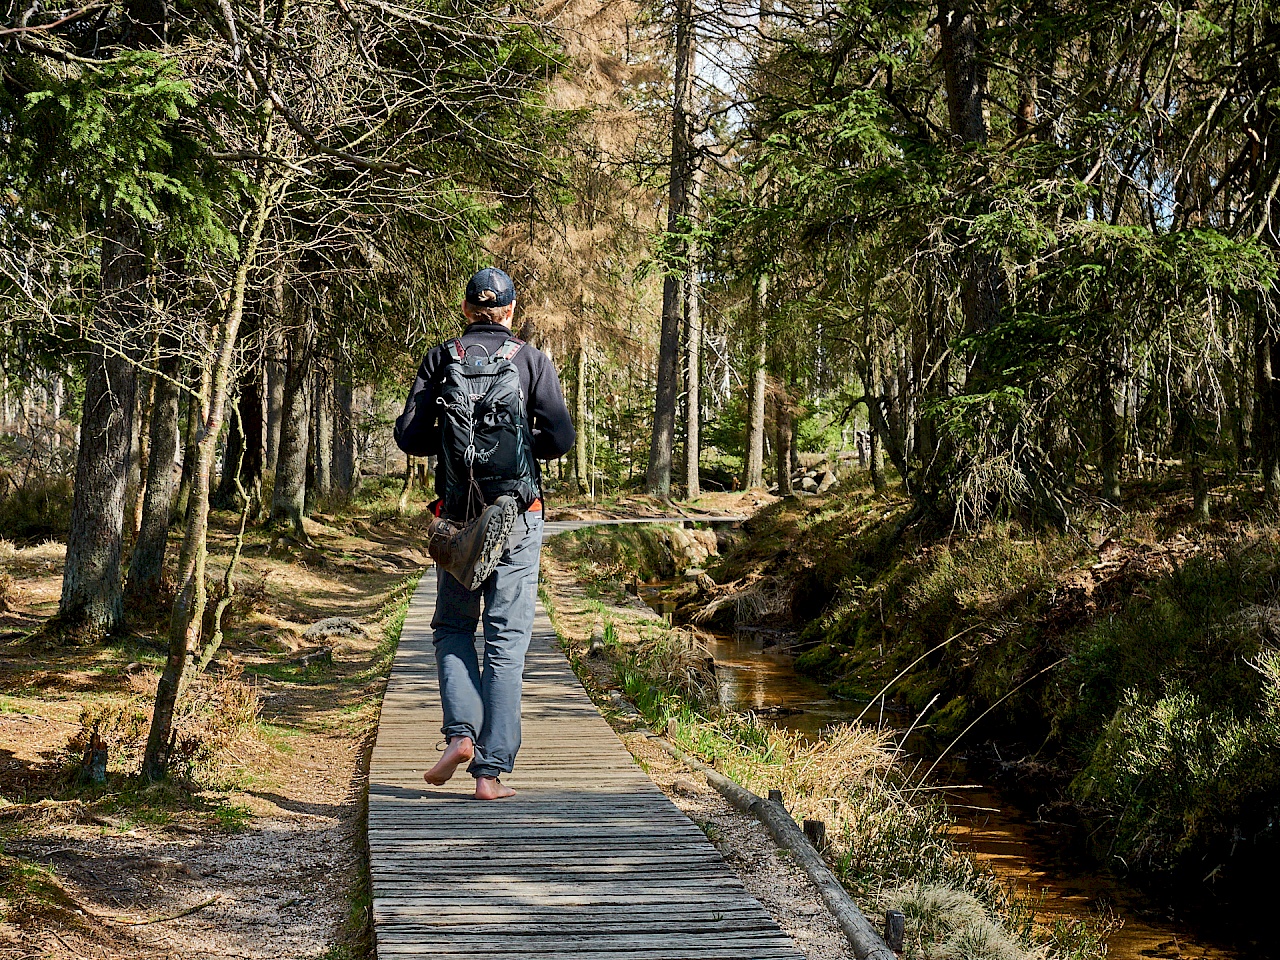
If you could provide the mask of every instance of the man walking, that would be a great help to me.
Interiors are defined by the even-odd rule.
[[[464,762],[476,782],[475,799],[498,799],[515,793],[498,778],[512,769],[520,743],[520,705],[523,668],[535,613],[543,518],[539,460],[557,459],[573,447],[575,434],[555,368],[545,354],[511,335],[516,293],[510,276],[494,267],[477,272],[468,283],[462,309],[468,324],[460,337],[434,347],[423,360],[395,430],[396,443],[410,456],[438,456],[436,521],[432,525],[431,553],[437,560],[438,593],[432,624],[447,745],[442,756],[423,776],[428,783],[443,785]],[[474,635],[483,615],[484,667],[476,656]]]

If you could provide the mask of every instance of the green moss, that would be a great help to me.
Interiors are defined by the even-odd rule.
[[[584,580],[598,584],[611,581],[618,586],[638,577],[643,581],[669,579],[677,575],[676,567],[664,535],[664,525],[646,523],[588,527],[559,536],[549,541],[547,548],[559,559],[571,564]]]
[[[795,662],[795,669],[801,673],[821,677],[827,676],[834,672],[841,662],[841,655],[837,648],[829,643],[822,643],[800,655]]]
[[[951,741],[960,734],[971,720],[971,710],[968,702],[964,696],[954,696],[939,709],[930,715],[930,720],[935,737],[945,743]]]

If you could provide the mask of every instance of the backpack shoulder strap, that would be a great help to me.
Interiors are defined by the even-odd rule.
[[[466,354],[466,350],[460,338],[454,338],[445,344],[446,349],[449,354],[451,359],[454,359],[460,362],[465,362]]]
[[[495,355],[496,359],[512,360],[525,345],[525,342],[515,337],[509,337]]]

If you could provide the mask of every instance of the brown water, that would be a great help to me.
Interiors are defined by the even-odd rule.
[[[959,845],[1036,903],[1037,918],[1050,924],[1056,919],[1094,918],[1105,912],[1121,922],[1107,943],[1110,960],[1263,960],[1280,956],[1280,951],[1243,952],[1212,943],[1180,923],[1161,915],[1156,906],[1108,877],[1069,862],[1035,819],[1008,802],[993,786],[978,784],[961,762],[950,765],[946,781],[964,788],[943,791],[955,823],[953,832]],[[866,704],[833,699],[826,688],[798,674],[784,644],[765,645],[777,636],[758,634],[715,635],[706,643],[715,662],[721,705],[733,711],[752,710],[786,728],[812,735],[831,723],[855,720]],[[894,723],[897,719],[878,703],[866,711],[865,721]],[[657,589],[641,589],[642,597],[657,611],[667,613]]]

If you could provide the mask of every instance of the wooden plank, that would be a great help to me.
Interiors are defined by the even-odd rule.
[[[461,770],[456,781],[438,789],[424,784],[420,774],[438,755],[440,714],[430,627],[436,575],[428,570],[412,600],[384,701],[370,769],[368,824],[373,913],[378,955],[385,957],[484,953],[488,960],[524,960],[560,957],[586,960],[797,960],[801,955],[738,880],[700,830],[671,803],[635,763],[574,678],[544,611],[539,608],[526,665],[523,704],[523,745],[515,772],[502,778],[519,792],[514,799],[485,804],[470,799],[471,780]]]

